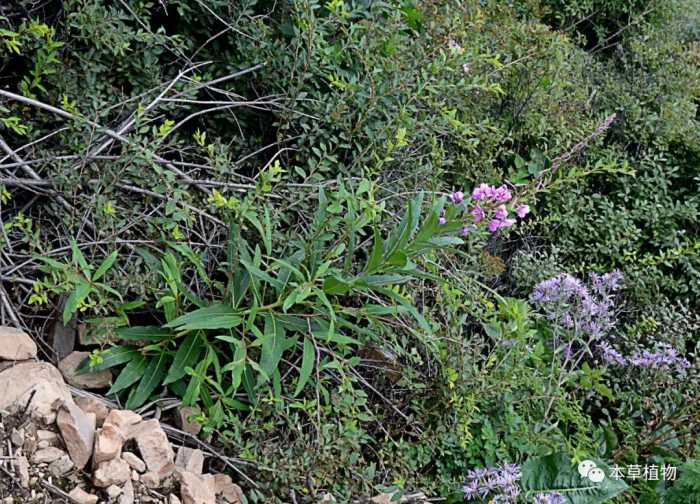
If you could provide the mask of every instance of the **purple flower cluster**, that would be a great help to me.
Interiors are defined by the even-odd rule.
[[[655,352],[651,352],[647,350],[637,350],[629,357],[624,356],[605,342],[601,342],[598,346],[603,361],[608,364],[614,364],[624,366],[626,365],[653,369],[670,368],[674,367],[684,369],[691,367],[690,362],[675,349],[667,344],[659,344],[659,350]]]
[[[530,211],[530,207],[526,204],[513,202],[513,195],[508,187],[504,185],[497,187],[482,183],[472,191],[471,198],[476,204],[468,210],[469,216],[466,220],[470,220],[471,224],[463,226],[460,233],[464,236],[477,229],[477,225],[484,223],[489,232],[494,233],[499,229],[511,227],[516,223],[516,219],[510,217],[509,211],[513,211],[522,220]],[[465,194],[461,191],[455,191],[449,195],[450,201],[456,205],[461,204],[465,199]],[[443,215],[439,220],[440,225],[447,222]],[[510,210],[507,205],[510,204]]]
[[[491,468],[487,469],[479,468],[471,470],[468,472],[463,489],[465,500],[482,499],[490,497],[492,503],[508,504],[515,503],[517,498],[520,494],[520,489],[517,483],[521,476],[520,467],[514,464],[506,464],[499,468]]]
[[[567,500],[564,496],[557,492],[551,492],[547,493],[540,493],[536,495],[533,504],[566,504]]]
[[[614,325],[614,306],[612,293],[619,289],[622,275],[618,270],[601,275],[595,274],[589,275],[590,281],[590,289],[579,279],[568,274],[561,274],[553,278],[543,281],[536,286],[530,296],[531,301],[543,309],[548,319],[566,328],[595,337],[602,335],[611,329]]]
[[[603,341],[598,346],[598,350],[600,351],[603,361],[609,364],[627,365],[627,360],[620,352],[615,349],[608,343]]]

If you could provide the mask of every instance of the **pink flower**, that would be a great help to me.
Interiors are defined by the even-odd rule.
[[[493,233],[496,232],[501,225],[502,220],[501,222],[499,219],[492,219],[488,224],[487,229],[488,227],[489,232]]]
[[[452,203],[457,204],[461,203],[464,199],[464,193],[461,191],[455,191],[457,192],[453,192],[450,196],[450,201],[451,199]]]
[[[503,220],[500,226],[501,227],[509,227],[513,226],[516,222],[516,220],[514,219],[506,219],[504,220]]]
[[[499,202],[506,202],[508,201],[513,197],[510,191],[505,184],[494,190],[494,199]]]
[[[524,218],[530,211],[530,207],[526,204],[519,204],[515,206],[515,211],[519,218]]]
[[[508,210],[506,208],[504,204],[498,206],[495,210],[495,216],[496,218],[501,220],[506,218],[508,214]]]
[[[476,205],[470,212],[474,219],[474,222],[478,223],[482,220],[485,214],[484,215],[484,210],[478,205]]]
[[[493,196],[494,188],[484,183],[482,183],[472,191],[472,199],[476,200],[489,199]]]
[[[441,226],[442,225],[446,224],[447,221],[446,218],[441,216],[442,217],[439,217],[438,222]]]

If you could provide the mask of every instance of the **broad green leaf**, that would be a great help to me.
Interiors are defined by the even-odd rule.
[[[295,398],[302,391],[309,379],[313,370],[316,354],[316,349],[312,340],[305,336],[304,341],[302,362],[299,377],[294,394]]]
[[[342,295],[348,293],[352,288],[352,282],[344,279],[339,278],[335,276],[329,276],[324,282],[323,286],[323,290],[326,294],[333,295]]]
[[[145,369],[146,371],[147,359],[143,355],[139,354],[129,362],[129,364],[122,370],[107,394],[108,395],[112,395],[130,386],[138,381],[143,376]]]
[[[67,325],[78,308],[80,304],[89,295],[92,290],[91,284],[83,283],[79,283],[66,301],[63,312],[63,324]]]
[[[395,315],[404,314],[409,312],[405,306],[399,305],[384,306],[382,305],[367,304],[362,307],[362,311],[369,316]]]
[[[260,365],[268,376],[272,374],[277,368],[279,362],[285,349],[285,331],[283,326],[278,322],[274,316],[270,315],[265,317]]]
[[[167,355],[164,351],[161,354],[151,357],[140,381],[138,385],[129,396],[126,405],[126,409],[134,409],[143,405],[154,391],[161,384],[165,374]]]
[[[92,281],[97,281],[112,267],[116,260],[119,252],[115,250],[115,251],[110,254],[97,269],[92,278]]]
[[[70,239],[70,245],[73,256],[73,262],[79,265],[84,275],[89,279],[91,278],[90,273],[91,269],[86,260],[75,239]]]
[[[116,345],[118,346],[113,346],[101,353],[102,362],[90,368],[95,371],[99,371],[111,368],[125,363],[140,355],[139,351],[134,347],[130,346]]]
[[[240,261],[245,267],[251,275],[264,282],[272,286],[274,286],[277,292],[281,291],[283,288],[283,283],[269,275],[268,273],[264,272],[252,264],[248,261],[241,259]]]
[[[134,341],[146,340],[151,341],[159,341],[173,336],[170,330],[162,328],[158,326],[132,326],[134,327],[119,328],[115,331],[118,337],[123,340]]]
[[[181,316],[165,325],[165,327],[175,328],[179,331],[211,329],[230,329],[241,324],[243,318],[230,306],[225,304],[217,303],[205,308],[201,308]]]
[[[163,383],[165,385],[175,382],[185,376],[186,372],[186,368],[194,366],[200,355],[203,349],[199,336],[196,332],[187,336],[180,345],[176,354],[173,362]]]
[[[593,461],[605,474],[605,478],[599,483],[594,483],[590,479],[582,477],[567,455],[560,453],[530,459],[523,464],[522,469],[521,487],[526,498],[533,498],[537,493],[557,492],[567,498],[567,504],[602,504],[610,502],[615,497],[624,492],[629,486],[622,480],[617,480],[610,477],[610,470],[607,465],[599,461]]]
[[[374,239],[372,251],[369,258],[364,270],[365,274],[370,274],[375,272],[381,263],[383,248],[383,241],[378,227],[374,227]]]

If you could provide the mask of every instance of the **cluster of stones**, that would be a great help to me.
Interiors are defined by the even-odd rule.
[[[153,502],[134,491],[139,485],[151,489],[166,489],[168,504],[215,504],[223,502],[238,504],[243,500],[241,489],[225,474],[203,474],[204,456],[203,451],[182,446],[175,452],[158,419],[147,420],[132,411],[107,408],[102,402],[90,397],[73,397],[64,379],[77,385],[94,385],[112,377],[81,375],[74,372],[85,356],[69,356],[59,365],[60,370],[48,363],[36,361],[37,349],[33,340],[23,331],[0,326],[0,410],[9,414],[24,413],[30,417],[21,428],[12,429],[11,442],[17,447],[12,460],[20,485],[28,489],[30,484],[30,465],[47,466],[48,474],[60,479],[72,472],[83,471],[90,473],[92,486],[76,486],[67,493],[76,504]],[[179,486],[179,496],[170,490]]]

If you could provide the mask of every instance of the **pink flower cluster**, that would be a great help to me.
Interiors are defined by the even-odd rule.
[[[512,226],[516,223],[515,219],[509,217],[509,211],[506,204],[512,200],[513,196],[509,188],[505,185],[497,187],[482,183],[472,191],[472,199],[478,202],[471,211],[474,222],[479,223],[487,217],[488,209],[492,209],[492,214],[487,225],[488,230],[492,233],[496,232],[500,228],[507,228]],[[512,208],[519,218],[523,218],[529,213],[530,209],[528,205],[524,204],[515,204]]]
[[[516,219],[509,217],[511,209],[521,220],[531,211],[527,204],[518,203],[512,204],[513,196],[509,188],[505,185],[497,187],[482,183],[472,191],[471,198],[475,203],[469,211],[471,223],[463,227],[460,233],[464,236],[475,230],[478,224],[485,223],[489,232],[494,233],[499,229],[511,227],[516,223]],[[464,202],[465,196],[462,191],[455,191],[449,195],[450,201],[456,205]],[[439,223],[444,225],[447,221],[444,217],[440,217]]]

